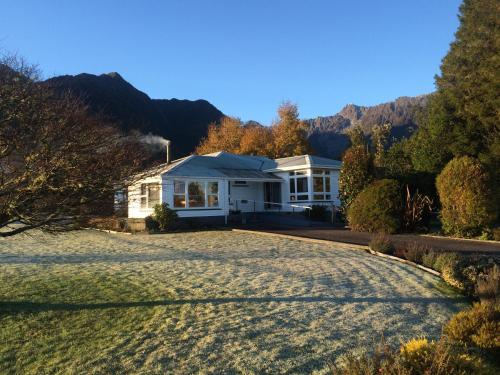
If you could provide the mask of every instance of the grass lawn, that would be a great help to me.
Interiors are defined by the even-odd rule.
[[[36,232],[0,240],[0,374],[87,373],[295,373],[326,372],[329,361],[335,361],[343,353],[372,347],[383,334],[388,342],[397,345],[402,340],[415,336],[439,337],[442,324],[463,306],[441,281],[419,270],[400,263],[384,260],[339,244],[325,245],[287,239],[226,231],[216,231],[146,236],[115,235],[92,231],[80,231],[53,236]]]

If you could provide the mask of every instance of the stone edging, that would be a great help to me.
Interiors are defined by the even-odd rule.
[[[360,250],[366,251],[373,255],[392,260],[413,266],[433,275],[441,278],[441,274],[434,270],[413,262],[394,256],[385,254],[371,250],[368,246],[353,244],[342,243],[328,240],[317,239],[276,233],[268,232],[263,232],[254,230],[238,229],[232,229],[232,231],[244,233],[256,234],[289,239],[296,240],[313,243],[325,244],[332,245],[332,244],[339,245],[343,248],[355,249]]]

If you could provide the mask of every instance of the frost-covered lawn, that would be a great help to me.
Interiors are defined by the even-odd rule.
[[[37,233],[0,240],[0,373],[205,373],[320,372],[343,353],[371,347],[383,335],[389,343],[398,344],[400,340],[419,335],[438,336],[443,322],[454,312],[462,307],[441,282],[430,275],[406,265],[381,259],[343,245],[322,245],[287,239],[224,231],[216,231],[146,236],[115,235],[91,231],[81,231],[54,236]]]

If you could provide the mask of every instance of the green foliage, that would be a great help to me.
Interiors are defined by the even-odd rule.
[[[374,236],[371,240],[369,244],[370,249],[377,252],[390,255],[394,254],[395,250],[395,248],[389,236],[386,235],[382,233],[379,233]]]
[[[158,224],[159,229],[163,231],[170,229],[175,223],[178,217],[176,211],[170,209],[167,203],[160,204],[156,204],[154,207],[154,211],[153,215],[152,215],[154,219]]]
[[[328,216],[327,216],[329,212],[326,206],[322,205],[312,205],[310,210],[306,210],[309,212],[304,211],[304,214],[308,215],[311,219],[316,220],[326,220]]]
[[[462,236],[472,236],[481,233],[482,229],[492,224],[496,217],[494,198],[489,187],[490,180],[487,172],[477,160],[473,158],[465,156],[465,157],[456,158],[449,162],[437,178],[436,184],[442,208],[440,213],[444,231],[447,233]]]
[[[406,244],[405,248],[403,253],[405,258],[410,261],[415,263],[422,264],[423,262],[423,257],[431,251],[429,247],[425,245],[423,245],[417,242],[411,242]]]
[[[402,207],[402,199],[400,187],[397,181],[388,179],[384,179],[376,181],[370,185],[359,194],[351,205],[348,210],[348,219],[349,223],[354,230],[374,232],[393,233],[397,231],[401,228],[401,221],[400,219]]]
[[[445,335],[450,339],[463,345],[470,346],[475,346],[482,349],[486,349],[496,353],[500,354],[500,307],[496,305],[481,303],[483,304],[475,304],[473,307],[458,313],[452,318],[444,328]]]
[[[375,375],[379,374],[390,375],[464,375],[471,374],[494,375],[499,370],[476,354],[470,354],[465,348],[455,346],[444,340],[433,342],[424,338],[410,340],[402,345],[399,351],[394,350],[384,343],[378,344],[372,354],[364,354],[358,357],[351,355],[344,356],[342,364],[334,367],[331,372],[335,375]]]
[[[373,161],[370,153],[366,146],[362,145],[358,145],[350,148],[344,153],[342,167],[339,177],[339,198],[341,202],[342,211],[345,213],[358,194],[373,180]]]
[[[487,270],[484,274],[477,277],[475,290],[476,294],[482,301],[496,303],[500,303],[500,267],[496,264]]]
[[[150,232],[154,232],[159,230],[159,225],[157,221],[150,215],[146,217],[145,218],[145,224],[146,230]]]

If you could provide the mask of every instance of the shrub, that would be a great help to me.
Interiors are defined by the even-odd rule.
[[[400,216],[401,212],[402,200],[399,184],[394,180],[385,179],[377,181],[370,185],[359,194],[349,208],[348,213],[348,220],[351,227],[355,230],[374,232],[394,233],[401,227]]]
[[[410,375],[454,375],[477,374],[496,374],[494,366],[486,363],[479,356],[469,353],[463,348],[455,346],[444,340],[436,342],[430,342],[425,339],[414,339],[403,344],[398,352],[383,344],[377,346],[372,355],[367,354],[357,357],[350,355],[345,356],[342,365],[334,367],[332,373],[336,375],[373,375],[377,374]]]
[[[326,220],[327,218],[328,210],[326,206],[322,205],[312,205],[310,210],[306,210],[309,212],[303,211],[305,215],[308,215],[311,219],[316,220]]]
[[[495,228],[492,230],[492,234],[493,240],[498,241],[500,241],[500,228]]]
[[[497,305],[480,303],[476,303],[473,307],[455,314],[444,328],[444,332],[447,337],[452,340],[466,346],[473,346],[500,354],[500,307]]]
[[[403,253],[405,258],[410,261],[415,263],[422,264],[424,255],[430,252],[430,248],[428,246],[420,244],[417,242],[409,242],[411,243],[407,243],[404,249]]]
[[[431,250],[426,253],[422,255],[422,264],[426,267],[433,269],[435,269],[435,262],[438,255],[435,251]]]
[[[446,253],[441,253],[436,255],[433,267],[431,267],[439,272],[442,272],[445,265],[453,263],[458,262],[458,255],[454,253],[448,252],[444,252]]]
[[[437,178],[436,184],[442,208],[441,209],[440,215],[444,231],[450,234],[462,236],[473,236],[481,233],[483,229],[492,224],[496,217],[495,204],[492,204],[493,197],[489,188],[489,177],[487,172],[477,160],[467,156],[452,159],[446,166]]]
[[[402,226],[407,231],[412,231],[426,229],[430,218],[433,202],[428,196],[420,194],[417,188],[416,192],[411,193],[408,185],[406,185],[406,193],[402,217]]]
[[[477,278],[476,287],[476,294],[482,301],[487,302],[500,303],[500,267],[495,264],[483,275]]]
[[[151,216],[147,216],[146,218],[145,216],[145,224],[146,230],[148,230],[150,232],[158,231],[159,229],[159,225],[157,221]]]
[[[394,254],[395,250],[394,246],[389,236],[386,235],[382,233],[379,233],[374,236],[371,240],[369,244],[369,246],[371,250],[385,254],[390,254],[390,255]]]
[[[155,204],[154,209],[153,218],[158,224],[159,229],[163,231],[171,228],[176,221],[178,216],[176,212],[168,207],[168,203],[163,203],[161,204]]]

